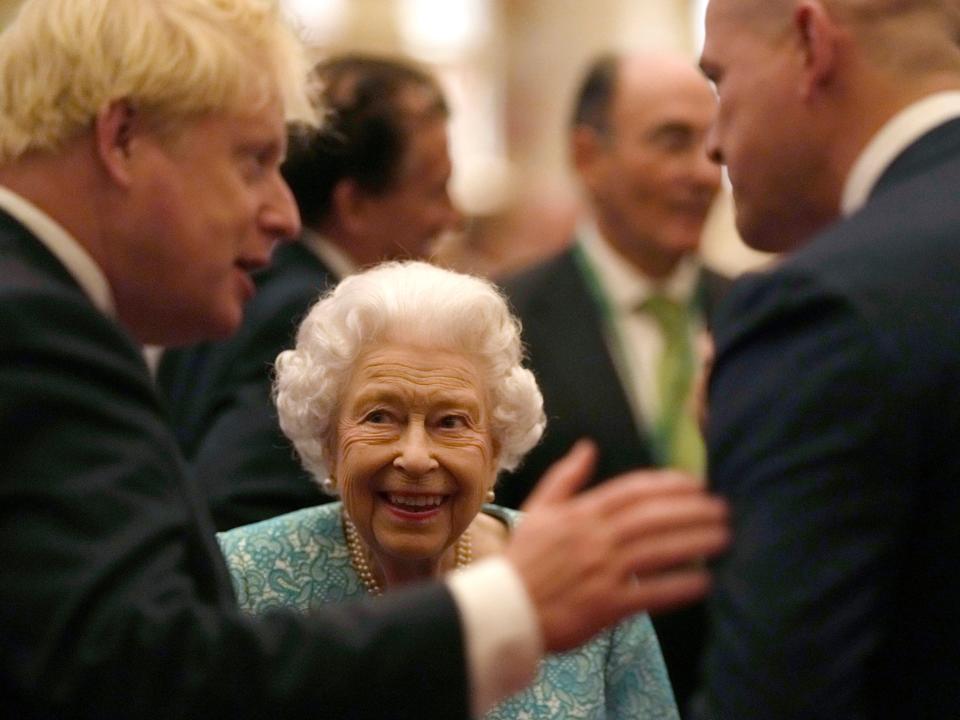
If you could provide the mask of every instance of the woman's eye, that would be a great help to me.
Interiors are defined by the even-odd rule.
[[[466,420],[462,415],[445,415],[440,419],[439,424],[442,429],[457,429],[465,427],[467,425]]]
[[[381,424],[389,422],[389,414],[383,410],[373,410],[364,417],[364,423]]]

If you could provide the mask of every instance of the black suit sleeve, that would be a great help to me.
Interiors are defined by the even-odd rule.
[[[709,442],[711,483],[733,503],[734,545],[716,569],[715,587],[709,605],[713,628],[706,661],[708,698],[713,717],[732,720],[802,718],[858,718],[872,716],[866,706],[867,659],[883,642],[881,625],[889,610],[889,592],[898,567],[897,546],[912,499],[910,484],[902,481],[906,470],[891,459],[904,456],[896,449],[897,379],[900,372],[894,352],[873,331],[865,313],[839,289],[822,286],[799,272],[783,270],[736,287],[717,324],[718,357],[711,381]]]
[[[4,263],[0,299],[0,566],[0,691],[9,717],[170,718],[223,718],[302,717],[385,718],[466,717],[468,703],[461,631],[455,605],[443,586],[425,586],[368,603],[331,607],[306,618],[280,613],[255,623],[237,612],[203,501],[183,473],[175,443],[161,419],[158,402],[137,349],[82,298],[32,275],[11,281],[9,263]]]

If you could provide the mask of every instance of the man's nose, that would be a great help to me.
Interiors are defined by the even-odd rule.
[[[702,151],[697,153],[694,161],[693,176],[698,187],[711,194],[715,194],[720,190],[722,171],[720,165],[714,160],[708,143],[705,143]]]
[[[270,186],[267,200],[261,216],[261,220],[264,230],[275,239],[282,240],[293,239],[299,235],[301,228],[300,214],[295,200],[289,188],[278,171]]]
[[[709,129],[706,135],[706,157],[714,164],[720,166],[724,165],[724,159],[722,151],[718,141],[717,127],[715,122]]]
[[[431,441],[423,424],[419,422],[413,422],[407,428],[400,440],[399,451],[393,463],[395,467],[414,477],[422,476],[438,467],[438,463],[434,455]]]

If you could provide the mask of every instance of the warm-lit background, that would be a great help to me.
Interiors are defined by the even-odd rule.
[[[299,23],[318,57],[336,50],[357,49],[405,54],[429,66],[441,79],[452,104],[451,143],[455,169],[453,193],[468,215],[496,219],[519,209],[509,231],[516,236],[505,262],[521,263],[564,242],[577,202],[577,191],[568,168],[564,129],[575,87],[586,61],[597,52],[614,49],[669,48],[688,54],[694,63],[702,40],[702,13],[707,0],[282,0]],[[708,263],[733,273],[762,260],[742,245],[733,231],[729,195],[720,198],[708,227],[704,250]],[[0,25],[8,21],[19,0],[0,0]]]

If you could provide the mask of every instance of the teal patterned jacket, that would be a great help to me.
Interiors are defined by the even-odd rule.
[[[541,663],[535,682],[525,690],[503,701],[487,714],[484,720],[628,720],[677,720],[678,714],[655,633],[647,615],[634,616],[574,651],[547,656]],[[318,605],[362,596],[367,592],[351,564],[340,519],[341,503],[332,503],[295,512],[221,533],[217,536],[228,565],[240,607],[245,612],[256,616],[276,608],[293,608],[303,611]],[[488,504],[482,511],[513,527],[521,516],[516,511]]]

